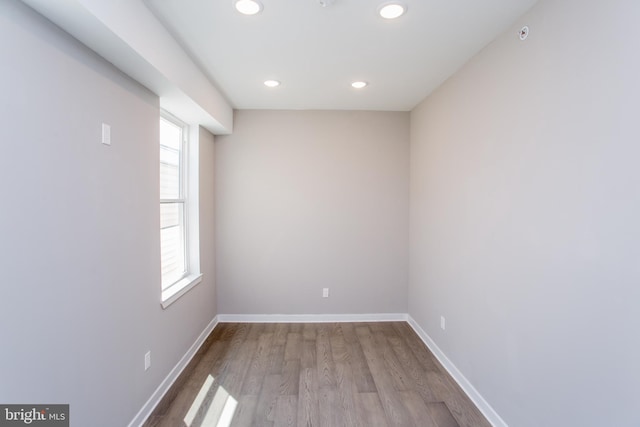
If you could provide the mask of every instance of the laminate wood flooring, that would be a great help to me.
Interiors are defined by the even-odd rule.
[[[194,427],[227,426],[382,427],[491,427],[488,422],[439,363],[406,322],[368,323],[268,324],[224,323],[217,325],[190,363],[145,423],[144,427]]]

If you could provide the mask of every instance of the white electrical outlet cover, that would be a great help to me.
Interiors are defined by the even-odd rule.
[[[111,145],[110,125],[103,123],[102,126],[102,138],[101,142],[106,145]]]

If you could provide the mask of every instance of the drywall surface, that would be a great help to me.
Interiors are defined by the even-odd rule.
[[[210,310],[212,304],[216,308],[216,301],[215,272],[215,169],[215,153],[214,136],[206,129],[199,127],[199,136],[198,141],[199,151],[198,155],[199,161],[199,203],[200,269],[207,284],[205,293],[200,296],[205,299],[201,303]]]
[[[89,47],[132,78],[160,96],[161,108],[180,116],[185,121],[200,124],[214,133],[230,133],[232,129],[232,109],[221,93],[214,87],[166,29],[153,15],[142,0],[113,1],[91,0],[52,1],[47,0],[23,0],[30,6]]]
[[[640,13],[640,3],[630,1],[586,2],[574,0],[543,0],[414,110],[411,117],[411,221],[409,312],[509,425],[521,427],[583,426],[640,426],[638,354],[640,350],[638,338],[640,289],[640,171],[640,132],[637,101],[640,97],[640,40],[635,30]],[[528,38],[521,42],[517,33],[524,24],[531,28]],[[446,330],[440,330],[440,315],[446,316]]]
[[[0,267],[3,296],[0,300],[0,403],[69,403],[71,408],[71,426],[126,426],[215,315],[213,271],[206,258],[213,257],[213,235],[202,235],[204,281],[165,311],[160,307],[160,278],[158,158],[159,99],[20,2],[9,0],[0,3],[0,84],[0,118],[2,208],[0,212]],[[101,123],[111,125],[111,146],[101,144]],[[200,186],[202,194],[213,194],[212,173]],[[213,168],[212,143],[201,150],[207,154],[206,168]],[[144,372],[144,353],[151,351],[151,368]],[[208,217],[212,211],[210,196],[202,205]],[[213,231],[212,217],[201,225],[202,230]]]
[[[409,113],[325,111],[274,111],[240,110],[234,117],[234,134],[216,137],[217,256],[218,312],[228,314],[330,314],[405,313],[407,304],[408,193],[408,169]],[[331,292],[329,298],[322,298],[322,290],[327,286]]]

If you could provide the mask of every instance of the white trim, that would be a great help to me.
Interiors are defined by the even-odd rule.
[[[377,314],[219,314],[218,317],[219,322],[245,323],[300,323],[304,322],[311,323],[344,322],[370,322],[393,321],[407,321],[408,317],[407,313],[381,313]]]
[[[433,340],[410,315],[407,315],[407,321],[412,328],[447,371],[481,412],[494,427],[508,427],[507,424],[474,387],[471,383],[444,353]]]
[[[182,296],[202,281],[203,274],[192,274],[182,279],[163,292],[162,291],[161,298],[161,305],[163,309],[165,309],[175,302]]]
[[[202,332],[180,360],[170,372],[139,411],[134,418],[127,427],[140,427],[147,419],[166,393],[189,363],[193,357],[219,322],[218,316],[215,316]]]

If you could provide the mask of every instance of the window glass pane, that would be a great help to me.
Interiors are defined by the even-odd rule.
[[[182,137],[182,128],[179,126],[165,119],[160,119],[160,144],[167,147],[175,150],[179,150],[180,148]]]
[[[182,176],[181,172],[182,158],[182,128],[179,126],[165,119],[160,119],[160,199],[178,199],[182,197],[181,190],[182,185],[181,180]]]
[[[184,212],[184,203],[163,203],[160,205],[161,213],[161,255],[162,277],[162,289],[164,290],[180,279],[185,275],[186,268],[185,249]]]
[[[161,229],[179,226],[181,218],[180,218],[182,203],[161,203],[160,207],[161,217]]]
[[[160,147],[160,162],[164,164],[175,166],[179,166],[180,162],[180,150],[176,149],[162,145]]]
[[[179,163],[173,164],[160,161],[160,199],[176,199],[181,197],[180,184],[180,170]],[[162,158],[162,153],[166,150],[161,146],[161,160]]]

